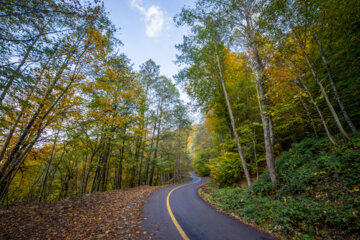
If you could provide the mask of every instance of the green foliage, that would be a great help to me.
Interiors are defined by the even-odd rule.
[[[200,176],[209,176],[210,172],[210,169],[208,165],[209,164],[209,160],[213,155],[213,154],[210,149],[211,149],[210,140],[209,142],[210,137],[209,133],[206,129],[204,125],[197,125],[192,127],[193,129],[193,134],[190,136],[189,141],[189,148],[191,152],[192,158],[192,165],[199,175]]]
[[[243,173],[240,160],[238,155],[237,153],[227,152],[223,152],[216,158],[210,160],[211,175],[222,185],[226,185],[233,184],[238,182],[240,178],[242,173]]]
[[[176,18],[178,24],[191,26],[191,32],[178,47],[182,54],[178,56],[178,62],[186,64],[178,78],[185,85],[189,95],[201,105],[206,115],[205,125],[209,134],[208,145],[212,146],[209,161],[201,160],[202,165],[210,167],[210,174],[222,185],[234,185],[241,181],[241,171],[224,97],[218,82],[223,77],[233,111],[234,120],[251,176],[263,172],[265,155],[264,139],[273,133],[274,141],[266,141],[272,145],[276,156],[277,190],[271,183],[269,173],[265,172],[252,186],[251,190],[241,190],[228,188],[215,190],[213,194],[208,196],[224,208],[237,213],[246,219],[289,237],[304,239],[325,238],[345,239],[359,237],[359,223],[355,221],[359,214],[359,136],[355,135],[359,128],[360,97],[359,72],[359,16],[360,2],[355,0],[321,0],[317,1],[287,0],[260,1],[224,0],[197,0],[194,7],[185,7]],[[266,117],[259,119],[259,112],[272,117],[270,132],[259,122],[265,123]],[[341,133],[331,145],[323,135],[331,139],[340,132]],[[270,146],[267,150],[267,160],[271,154]],[[208,146],[200,146],[199,154]],[[351,131],[352,137],[347,137]]]
[[[212,193],[208,195],[211,200],[226,211],[235,213],[245,220],[266,228],[273,232],[278,233],[288,238],[301,239],[356,239],[359,235],[360,224],[358,218],[360,207],[359,175],[360,167],[359,161],[360,151],[358,144],[360,138],[355,136],[353,140],[335,147],[325,138],[320,139],[308,138],[293,146],[289,151],[284,153],[276,162],[276,169],[278,173],[279,189],[273,190],[267,171],[253,184],[251,189],[239,188],[214,188]]]
[[[210,168],[208,166],[210,155],[211,154],[207,151],[205,150],[201,150],[197,152],[192,163],[193,168],[197,170],[197,174],[202,177],[209,176],[210,172]]]
[[[20,0],[16,1],[6,0],[1,2],[0,11],[0,59],[2,63],[0,69],[0,203],[20,201],[50,201],[82,194],[147,184],[153,185],[180,181],[190,168],[187,146],[189,120],[186,107],[180,99],[179,91],[169,78],[160,75],[160,66],[150,59],[141,66],[139,72],[133,71],[131,61],[123,54],[117,52],[121,41],[115,38],[116,29],[109,19],[103,1],[51,0]]]

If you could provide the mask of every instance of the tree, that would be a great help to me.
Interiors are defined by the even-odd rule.
[[[182,57],[178,57],[178,60],[186,63],[190,63],[194,64],[188,69],[185,69],[183,75],[179,75],[180,78],[185,76],[185,80],[192,82],[198,81],[197,79],[193,79],[194,75],[208,71],[211,73],[207,76],[207,81],[211,82],[215,79],[219,79],[221,87],[222,88],[230,120],[232,130],[235,137],[239,156],[241,159],[243,170],[249,187],[251,185],[250,174],[249,174],[236,127],[231,104],[229,100],[227,91],[223,76],[223,57],[226,52],[226,50],[223,44],[222,36],[222,32],[220,32],[218,25],[219,23],[208,17],[201,16],[194,17],[194,19],[190,18],[194,15],[189,15],[185,12],[181,15],[178,24],[186,22],[193,26],[193,34],[192,39],[188,38],[184,38],[184,43],[177,48],[183,52]],[[200,21],[200,24],[196,25],[195,20]],[[210,75],[216,72],[216,75]],[[194,53],[201,56],[196,56]],[[201,77],[205,77],[203,74]],[[210,83],[204,83],[208,85]]]

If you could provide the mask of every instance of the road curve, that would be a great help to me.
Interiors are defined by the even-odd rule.
[[[173,186],[155,191],[144,205],[143,212],[145,219],[142,225],[146,231],[154,234],[152,238],[162,240],[181,240],[185,239],[198,240],[233,240],[237,239],[242,240],[273,240],[274,238],[220,212],[210,206],[199,197],[197,191],[198,187],[205,182],[205,179],[198,177],[193,173],[191,173],[192,181],[186,183]],[[167,197],[169,200],[169,208],[167,205]],[[172,218],[169,212],[174,213]]]

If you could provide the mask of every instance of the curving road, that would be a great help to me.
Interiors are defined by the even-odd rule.
[[[143,224],[146,231],[154,234],[152,239],[169,240],[181,240],[185,239],[198,240],[202,239],[207,240],[233,240],[237,239],[246,240],[273,240],[274,238],[253,228],[244,224],[237,220],[219,212],[210,206],[199,197],[197,191],[198,187],[205,182],[205,179],[198,177],[193,173],[191,173],[192,181],[186,183],[173,186],[155,191],[144,205],[143,212],[145,219]]]

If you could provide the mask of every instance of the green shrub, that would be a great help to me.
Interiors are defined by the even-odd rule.
[[[268,229],[289,238],[300,239],[355,239],[359,237],[360,223],[358,219],[360,211],[360,197],[359,193],[360,183],[360,163],[359,138],[354,138],[353,140],[334,147],[325,139],[308,138],[297,144],[294,144],[291,150],[282,154],[276,161],[276,169],[278,176],[278,190],[273,190],[268,172],[261,175],[259,179],[253,183],[251,189],[241,188],[214,188],[209,196],[214,203],[226,211],[238,214],[243,219]]]
[[[210,170],[208,166],[210,155],[211,154],[207,151],[205,150],[201,150],[197,152],[192,163],[193,166],[196,170],[199,176],[203,177],[208,176],[209,176],[210,172]]]

